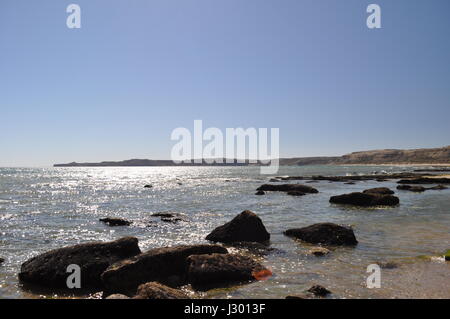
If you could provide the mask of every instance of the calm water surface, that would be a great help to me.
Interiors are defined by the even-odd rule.
[[[450,248],[450,190],[428,191],[423,193],[397,192],[401,203],[399,207],[371,209],[336,206],[328,202],[330,196],[375,187],[385,186],[395,189],[395,182],[364,181],[351,185],[321,181],[310,185],[318,189],[320,193],[297,197],[288,196],[283,193],[269,193],[264,196],[254,196],[255,189],[271,177],[259,174],[257,167],[147,167],[142,168],[0,168],[0,256],[6,260],[0,267],[0,298],[32,298],[41,297],[22,291],[16,277],[22,263],[31,257],[54,248],[90,241],[109,241],[125,236],[137,236],[142,249],[182,244],[205,243],[204,237],[214,228],[228,221],[243,210],[252,210],[260,216],[271,235],[271,246],[276,250],[265,256],[253,256],[273,270],[274,276],[268,280],[229,289],[219,289],[205,293],[206,297],[221,298],[283,298],[287,295],[300,293],[314,284],[322,284],[334,292],[332,298],[450,298],[450,264],[441,258],[426,258],[422,257],[437,255]],[[352,225],[359,243],[355,248],[337,248],[329,256],[318,258],[307,254],[311,246],[283,236],[282,232],[289,228],[306,226],[318,222],[329,222]],[[306,167],[282,167],[277,175],[340,175],[378,172],[411,171],[412,167],[340,166],[310,166]],[[389,261],[398,263],[397,269],[382,269],[382,288],[369,290],[365,284],[367,276],[366,269],[369,264]],[[164,223],[149,215],[156,212],[174,212],[184,214],[186,221],[176,224]],[[108,227],[97,220],[103,217],[121,217],[134,221],[131,227]],[[144,184],[152,184],[154,188],[144,189]]]

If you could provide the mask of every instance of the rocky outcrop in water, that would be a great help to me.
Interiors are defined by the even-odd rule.
[[[367,193],[355,192],[353,193],[334,196],[330,197],[330,203],[341,204],[345,204],[350,205],[367,207],[374,206],[395,206],[399,204],[399,198],[395,196],[389,195],[382,195],[375,193]]]
[[[123,260],[108,267],[101,276],[105,289],[105,294],[118,293],[122,293],[128,295],[133,295],[139,285],[149,282],[155,281],[172,286],[178,286],[186,283],[187,277],[187,258],[192,255],[212,254],[215,253],[224,254],[229,252],[224,247],[217,245],[192,245],[190,246],[184,246],[168,247],[153,249],[128,259]]]
[[[387,195],[391,195],[395,193],[395,192],[386,187],[377,187],[379,188],[374,188],[368,189],[363,191],[363,193],[376,194]]]
[[[138,245],[138,239],[133,237],[126,237],[115,241],[102,243],[103,242],[89,243],[76,245],[53,250],[34,257],[23,263],[19,275],[19,279],[22,283],[39,285],[44,287],[61,288],[67,288],[66,280],[70,273],[67,273],[67,267],[73,264],[78,265],[81,270],[81,288],[85,289],[98,288],[102,287],[102,283],[100,276],[110,265],[120,260],[134,256],[140,253]]]
[[[260,264],[248,257],[239,255],[229,254],[211,254],[209,255],[193,255],[188,258],[188,281],[195,287],[199,289],[207,288],[208,289],[219,287],[227,286],[234,283],[252,281],[258,279],[259,274],[265,274],[270,276],[271,272]]]
[[[396,187],[398,188],[396,189],[401,190],[405,190],[413,192],[423,192],[427,189],[425,187],[421,186],[402,185],[400,185]]]
[[[124,219],[118,218],[104,218],[100,219],[100,221],[105,223],[110,226],[128,226],[132,224],[132,222]]]
[[[150,282],[143,284],[138,287],[136,295],[133,299],[188,299],[189,297],[183,292],[181,290],[172,288],[161,284],[157,282]]]
[[[420,177],[422,178],[407,179],[403,179],[398,181],[399,184],[450,184],[450,178],[443,178],[435,177],[437,178],[424,177]]]
[[[319,223],[307,227],[292,229],[290,229],[284,232],[285,236],[293,237],[309,243],[316,244],[328,245],[333,246],[355,246],[358,242],[354,234],[353,230],[351,228],[338,225],[331,223]]]
[[[292,192],[294,191],[304,193],[318,193],[318,190],[312,187],[306,185],[298,184],[265,184],[261,186],[256,190],[267,191],[273,191],[288,192]]]
[[[206,240],[225,243],[242,242],[265,242],[270,239],[270,235],[267,231],[261,219],[253,212],[246,210],[239,214],[234,219],[227,223],[214,229],[206,238]]]

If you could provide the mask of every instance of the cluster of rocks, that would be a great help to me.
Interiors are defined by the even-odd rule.
[[[423,192],[427,190],[443,190],[449,188],[443,185],[439,185],[431,187],[427,187],[429,188],[419,185],[411,185],[404,184],[397,186],[398,191],[399,190],[405,190],[413,192]]]
[[[112,299],[124,299],[128,298],[143,299],[178,299],[189,298],[188,294],[179,288],[186,285],[197,291],[266,279],[273,274],[270,270],[252,258],[244,255],[229,253],[226,247],[216,244],[191,245],[157,248],[142,252],[138,245],[138,238],[126,237],[110,242],[100,242],[81,244],[53,250],[34,257],[23,263],[18,277],[24,287],[44,287],[48,289],[67,289],[67,267],[74,264],[80,266],[81,286],[84,290],[103,291],[103,296]],[[213,230],[205,239],[213,242],[239,246],[269,245],[270,236],[262,221],[256,214],[248,210],[242,212],[229,222]],[[286,230],[285,234],[309,243],[334,246],[349,245],[356,245],[357,241],[351,228],[328,223],[323,223],[302,228]],[[318,246],[313,254],[319,256],[327,254],[330,250]]]

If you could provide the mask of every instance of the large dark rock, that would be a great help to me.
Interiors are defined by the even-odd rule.
[[[135,293],[138,286],[145,283],[155,281],[172,286],[178,286],[184,284],[186,281],[187,258],[192,255],[196,255],[218,253],[228,253],[227,249],[218,245],[192,245],[190,246],[181,246],[152,249],[144,253],[111,265],[101,276],[105,287],[104,294],[119,293],[131,295]]]
[[[103,218],[99,220],[105,223],[110,226],[128,226],[132,224],[133,223],[124,219],[118,218]]]
[[[425,187],[421,186],[402,185],[400,185],[396,187],[398,188],[396,189],[401,190],[405,190],[415,192],[423,192],[427,189]]]
[[[126,237],[115,241],[103,243],[99,242],[82,244],[53,250],[34,257],[22,264],[19,278],[22,283],[33,284],[46,287],[59,288],[67,288],[66,279],[71,274],[66,272],[69,265],[74,264],[78,265],[81,270],[81,289],[101,288],[102,284],[100,276],[110,265],[120,260],[134,256],[140,253],[138,245],[138,239],[133,237]]]
[[[267,191],[278,191],[285,192],[296,191],[304,193],[318,193],[318,190],[312,187],[306,185],[298,184],[265,184],[261,186],[256,190]]]
[[[424,177],[420,177],[422,178],[407,179],[403,179],[398,181],[399,184],[450,184],[450,178],[438,178]]]
[[[331,223],[319,223],[307,227],[294,229],[289,229],[283,233],[287,236],[294,237],[301,240],[309,243],[318,244],[339,246],[343,245],[352,246],[357,244],[358,242],[355,237],[353,230],[350,228],[338,225]]]
[[[376,194],[387,195],[391,195],[395,193],[395,192],[390,189],[386,187],[377,187],[379,188],[374,188],[368,189],[363,191],[363,193],[369,193]]]
[[[143,284],[138,287],[136,296],[132,299],[187,299],[189,298],[186,294],[179,290],[161,284],[157,282],[149,282],[144,284]]]
[[[394,206],[399,204],[399,198],[395,196],[389,195],[382,195],[374,193],[367,193],[355,192],[353,193],[340,195],[331,197],[330,200],[331,203],[342,204],[346,204],[360,206]]]
[[[188,280],[195,288],[211,288],[227,286],[234,283],[252,281],[258,279],[259,274],[271,276],[271,272],[260,264],[247,256],[230,254],[213,254],[209,255],[193,255],[188,258]]]
[[[215,242],[229,243],[236,242],[264,242],[270,240],[270,235],[267,231],[260,218],[253,212],[246,210],[239,214],[234,219],[227,223],[214,229],[205,239]]]

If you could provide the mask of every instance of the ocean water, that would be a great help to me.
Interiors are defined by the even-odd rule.
[[[297,197],[275,192],[262,196],[254,195],[256,188],[269,180],[271,176],[260,175],[258,167],[133,167],[127,168],[0,168],[0,256],[6,260],[0,267],[0,298],[68,297],[59,295],[39,295],[23,290],[17,280],[20,265],[30,257],[55,248],[91,241],[109,241],[125,236],[137,236],[141,250],[181,244],[206,243],[205,236],[214,228],[228,221],[243,210],[252,210],[260,216],[271,235],[271,246],[274,250],[265,255],[256,255],[243,249],[240,253],[249,254],[273,270],[273,276],[267,280],[245,285],[201,293],[199,297],[216,298],[283,298],[288,295],[299,294],[315,284],[322,284],[334,293],[329,298],[450,298],[450,263],[437,256],[450,248],[450,190],[432,191],[418,193],[395,191],[396,182],[361,181],[353,185],[324,181],[308,184],[318,189],[320,193]],[[352,226],[359,243],[355,248],[335,248],[329,256],[317,257],[309,255],[308,251],[312,246],[284,236],[283,231],[289,228],[306,226],[320,222],[330,222]],[[381,186],[391,187],[400,199],[400,206],[391,208],[353,208],[330,204],[329,196]],[[277,176],[290,175],[337,175],[388,172],[411,171],[413,167],[367,166],[307,166],[303,167],[281,167]],[[394,262],[399,267],[381,270],[381,288],[367,289],[366,284],[368,264]],[[176,224],[165,223],[150,215],[157,212],[172,212],[182,214],[185,220]],[[134,222],[130,227],[109,227],[98,220],[104,217],[122,217]],[[153,184],[153,189],[142,188],[146,184]]]

